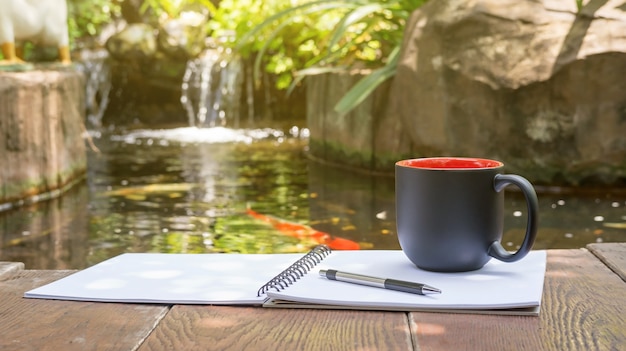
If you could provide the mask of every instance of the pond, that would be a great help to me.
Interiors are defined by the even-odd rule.
[[[0,261],[21,261],[30,269],[81,269],[124,252],[167,252],[178,253],[243,252],[248,253],[303,252],[319,242],[331,240],[339,248],[350,248],[355,244],[361,249],[399,249],[395,230],[394,179],[388,175],[370,175],[320,164],[307,158],[308,130],[297,126],[286,126],[272,129],[243,129],[178,127],[148,130],[111,130],[90,132],[93,147],[89,149],[87,178],[59,198],[29,205],[0,213]],[[598,192],[582,196],[540,194],[540,226],[535,249],[578,248],[594,242],[626,242],[626,196],[622,193]],[[517,192],[506,191],[504,245],[512,251],[522,241],[525,224],[525,202]]]

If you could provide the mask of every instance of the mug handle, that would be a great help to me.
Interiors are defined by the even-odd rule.
[[[526,199],[528,212],[527,219],[527,226],[524,240],[518,251],[514,253],[510,253],[503,247],[499,241],[494,241],[490,246],[488,250],[488,255],[505,262],[514,262],[519,260],[526,256],[533,246],[537,232],[538,202],[536,193],[530,182],[521,176],[508,174],[497,174],[494,179],[494,189],[498,192],[502,191],[506,186],[511,184],[520,188]]]

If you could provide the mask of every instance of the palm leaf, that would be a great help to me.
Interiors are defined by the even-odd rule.
[[[327,73],[342,73],[347,71],[347,68],[343,67],[339,67],[333,66],[335,67],[312,67],[304,69],[298,71],[294,73],[294,78],[291,83],[287,90],[287,95],[291,94],[296,87],[303,81],[305,77],[312,75],[317,75]]]
[[[316,12],[320,12],[325,10],[338,8],[342,8],[346,5],[342,1],[330,0],[321,0],[317,1],[314,1],[293,7],[283,10],[269,17],[259,24],[254,27],[240,38],[236,47],[240,47],[255,39],[256,35],[267,27],[273,25],[275,21],[282,20],[286,22],[292,22],[295,18],[295,14],[308,14]],[[300,11],[305,9],[310,8],[306,11],[301,13]]]
[[[303,10],[297,13],[300,15],[306,15],[331,9],[342,8],[343,5],[340,2],[334,1],[323,0],[309,3],[285,10],[269,17],[269,18],[245,34],[239,41],[237,46],[240,47],[250,40],[262,29],[284,16],[292,14],[297,10]],[[257,81],[261,75],[261,66],[262,60],[266,52],[276,37],[281,33],[284,28],[295,20],[296,16],[290,16],[283,20],[269,35],[264,41],[264,43],[258,51],[255,59],[253,73],[255,81]],[[311,7],[312,3],[319,6]]]
[[[334,47],[345,34],[349,27],[359,22],[364,18],[372,14],[384,10],[387,6],[378,3],[368,4],[369,5],[360,6],[355,9],[344,16],[340,22],[338,23],[331,39],[328,46],[330,51]]]
[[[380,85],[388,79],[395,75],[399,55],[400,47],[398,46],[391,52],[387,65],[374,71],[357,82],[340,100],[336,105],[334,109],[340,116],[344,116],[360,104]]]

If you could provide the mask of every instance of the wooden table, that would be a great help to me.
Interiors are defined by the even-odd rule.
[[[21,296],[26,291],[68,275],[71,271],[24,270],[21,263],[0,263],[0,350],[288,350],[582,350],[626,350],[626,243],[590,244],[586,249],[570,250],[549,250],[546,277],[540,317],[480,315],[442,313],[271,309],[255,307],[119,304],[25,299]]]

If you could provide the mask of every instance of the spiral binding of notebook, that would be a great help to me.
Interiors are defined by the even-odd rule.
[[[284,289],[306,274],[333,251],[326,245],[318,245],[312,249],[306,254],[270,280],[259,289],[257,293],[257,296],[264,294],[271,289],[276,289],[278,292]]]

